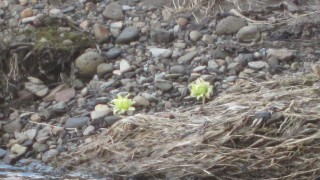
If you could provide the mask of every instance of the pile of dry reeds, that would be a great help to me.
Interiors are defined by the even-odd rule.
[[[320,123],[320,89],[316,78],[312,76],[305,76],[301,77],[283,77],[274,81],[258,82],[251,80],[241,80],[225,94],[221,94],[210,102],[204,105],[185,108],[171,112],[175,118],[171,119],[139,114],[120,120],[100,135],[89,139],[74,152],[60,156],[61,166],[73,166],[82,167],[87,170],[97,170],[105,174],[128,177],[133,176],[141,176],[156,178],[177,178],[194,176],[201,177],[210,177],[210,179],[253,179],[258,178],[277,179],[281,178],[288,179],[313,179],[320,174],[320,133],[319,129]]]

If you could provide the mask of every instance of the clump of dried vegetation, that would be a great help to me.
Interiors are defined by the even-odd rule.
[[[153,115],[144,115],[140,114],[122,119],[101,134],[89,139],[74,152],[70,154],[64,154],[60,157],[61,167],[75,166],[98,171],[110,175],[126,177],[141,176],[156,178],[179,178],[192,176],[203,177],[209,177],[213,179],[245,179],[259,178],[276,179],[281,178],[288,179],[315,178],[320,172],[319,152],[320,136],[319,126],[320,108],[319,88],[318,79],[313,76],[305,76],[301,77],[284,77],[273,81],[261,82],[256,82],[252,80],[239,80],[230,91],[220,95],[210,102],[204,105],[181,109],[170,112],[176,118],[170,119],[157,114]]]

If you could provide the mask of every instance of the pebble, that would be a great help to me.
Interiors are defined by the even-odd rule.
[[[267,63],[263,61],[252,61],[254,62],[249,62],[248,65],[249,67],[256,70],[260,70],[266,67],[267,67]]]
[[[11,151],[19,156],[23,154],[27,151],[27,147],[17,144],[15,144],[11,147]]]
[[[196,51],[193,51],[189,52],[182,56],[177,59],[177,62],[180,64],[188,64],[192,61],[195,56],[197,56],[198,52]]]
[[[211,36],[207,34],[203,35],[201,40],[206,43],[208,44],[212,44],[214,41],[214,37]]]
[[[196,41],[200,40],[202,38],[202,34],[198,31],[196,30],[192,30],[189,35],[190,39],[195,42]]]
[[[183,17],[179,17],[177,20],[177,24],[182,27],[183,27],[187,25],[189,20],[187,18]]]
[[[218,63],[214,60],[209,60],[208,63],[208,69],[210,70],[217,71],[219,68],[220,67]]]
[[[65,128],[79,128],[83,127],[83,126],[88,124],[90,120],[90,118],[86,117],[80,117],[76,118],[70,118],[65,122],[64,127]]]
[[[283,61],[287,61],[292,60],[294,56],[293,52],[289,50],[284,48],[285,49],[268,49],[267,52],[267,57],[270,58],[272,56],[276,57],[278,60]]]
[[[168,91],[172,89],[173,85],[171,81],[165,80],[156,80],[155,82],[155,86],[161,90],[164,91]]]
[[[29,140],[34,140],[35,136],[36,138],[37,133],[37,129],[29,129],[24,132],[24,133]]]
[[[122,49],[117,47],[116,47],[109,49],[105,54],[104,52],[105,57],[109,60],[112,60],[117,58],[121,55],[122,51]]]
[[[239,77],[237,76],[230,76],[225,79],[227,82],[233,82]]]
[[[20,14],[22,18],[25,18],[33,16],[33,10],[31,8],[27,8],[23,10]]]
[[[49,148],[50,147],[46,144],[41,143],[37,142],[35,142],[32,146],[33,150],[35,150],[37,152],[44,152],[48,150]]]
[[[43,162],[47,162],[58,155],[60,153],[58,151],[54,149],[51,149],[47,151],[42,155],[42,160]]]
[[[129,43],[133,41],[138,40],[139,36],[139,32],[140,32],[138,28],[134,26],[128,26],[130,27],[126,27],[117,38],[116,41],[116,43],[120,44],[124,44]]]
[[[67,107],[65,102],[59,102],[57,103],[52,105],[51,108],[53,112],[58,112],[56,113],[65,112],[67,109]]]
[[[41,122],[42,120],[41,116],[37,113],[35,113],[30,116],[30,120],[34,122]]]
[[[236,36],[238,41],[241,42],[255,42],[260,39],[261,34],[260,33],[260,32],[257,27],[258,26],[250,25],[249,26],[245,26],[241,28],[238,32]]]
[[[94,52],[87,52],[79,56],[75,61],[75,67],[79,70],[79,74],[80,74],[84,76],[90,76],[90,77],[96,74],[97,66],[102,63],[104,62],[104,58],[98,53]]]
[[[90,125],[86,128],[85,129],[83,132],[83,135],[86,136],[91,134],[95,131],[95,127],[91,125]]]
[[[111,111],[112,110],[107,110],[109,111],[93,111],[90,113],[90,117],[92,120],[96,120],[104,117],[108,115]]]
[[[186,71],[185,66],[179,65],[175,65],[171,67],[170,68],[169,72],[173,74],[185,74]]]
[[[113,70],[113,65],[110,63],[103,63],[99,65],[98,64],[97,71],[98,76],[102,77],[108,73],[111,73]]]
[[[64,89],[60,91],[55,94],[55,100],[58,102],[67,102],[71,100],[71,99],[75,97],[76,93],[74,88],[66,88],[68,89]]]
[[[20,121],[20,119],[16,119],[14,120],[9,122],[5,124],[3,130],[8,133],[11,134],[15,132],[16,131],[20,131],[22,127],[22,125]]]
[[[122,8],[118,3],[112,2],[107,5],[102,13],[103,16],[109,19],[114,20],[122,20],[124,19],[124,15],[122,9]]]
[[[128,61],[123,59],[123,60],[120,61],[120,73],[124,73],[132,70],[132,68],[129,62]]]
[[[63,12],[59,9],[53,8],[55,9],[51,9],[49,12],[49,17],[54,18],[60,19],[64,17],[64,16]]]
[[[25,88],[32,93],[39,97],[42,97],[46,96],[49,92],[49,88],[43,84],[37,84],[30,82],[26,82],[25,84]]]
[[[166,58],[172,57],[171,56],[173,52],[169,49],[159,48],[149,48],[149,50],[151,53],[153,57],[161,59]]]
[[[116,122],[122,118],[118,116],[108,116],[104,118],[105,123],[106,121],[106,126],[109,127],[111,126]]]
[[[136,95],[133,99],[133,100],[135,103],[135,105],[145,107],[149,107],[150,106],[150,102],[145,98],[139,95],[137,97]]]
[[[51,92],[46,96],[43,98],[43,101],[53,101],[55,99],[55,95],[60,91],[64,89],[69,88],[69,85],[67,84],[61,84],[57,86],[53,89],[49,91]]]
[[[314,74],[319,78],[320,76],[320,64],[318,63],[313,63],[315,64],[311,64],[311,67]]]
[[[242,19],[238,17],[234,16],[229,16],[219,21],[219,22],[216,27],[216,34],[219,35],[230,35],[235,34],[243,27],[247,25],[245,21]]]

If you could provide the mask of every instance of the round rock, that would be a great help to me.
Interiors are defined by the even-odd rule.
[[[94,52],[87,52],[78,57],[75,61],[75,65],[78,70],[79,70],[79,74],[84,76],[88,76],[88,77],[92,76],[96,73],[97,67],[100,64],[104,62],[104,58],[98,53]]]
[[[220,21],[217,25],[216,30],[216,34],[219,35],[231,35],[237,33],[242,27],[246,26],[246,22],[240,18],[235,16],[228,16]]]
[[[253,42],[259,40],[260,36],[260,32],[256,26],[251,25],[249,26],[245,26],[243,27],[238,31],[237,35],[236,35],[239,42]]]
[[[124,17],[123,10],[122,12],[122,7],[117,3],[111,3],[107,5],[104,10],[102,14],[105,17],[109,19],[116,20],[122,20]]]
[[[137,106],[149,107],[150,106],[150,102],[145,98],[141,96],[137,95],[139,96],[135,96],[133,100]]]
[[[108,73],[109,73],[113,71],[113,65],[111,64],[105,63],[103,63],[99,65],[98,64],[97,71],[98,76],[102,77]]]
[[[190,32],[189,36],[192,41],[199,41],[197,40],[201,39],[202,35],[199,31],[195,30],[194,30]]]

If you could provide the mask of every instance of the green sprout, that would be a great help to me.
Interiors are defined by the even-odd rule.
[[[128,111],[134,111],[135,109],[135,108],[131,106],[135,103],[130,99],[128,98],[130,94],[126,95],[128,96],[122,97],[121,95],[117,95],[117,99],[115,99],[111,101],[114,104],[111,106],[114,106],[113,111],[114,114],[123,114]]]
[[[201,97],[204,104],[206,97],[208,100],[213,93],[213,86],[209,84],[211,83],[205,81],[201,78],[198,78],[196,81],[192,82],[189,86],[191,93],[191,97],[196,97],[198,101]]]

